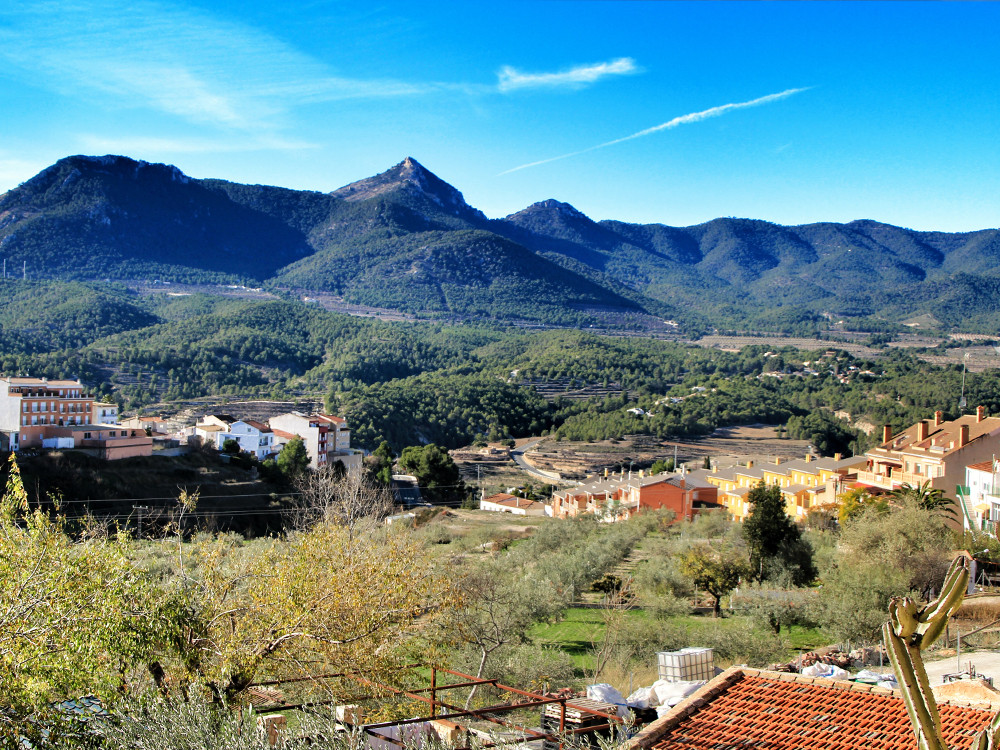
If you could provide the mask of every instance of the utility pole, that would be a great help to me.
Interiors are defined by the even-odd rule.
[[[963,361],[963,368],[960,399],[959,404],[960,412],[966,408],[967,403],[964,392],[967,364],[967,362],[970,355],[968,352],[964,354]]]
[[[23,264],[23,280],[26,280],[26,261],[24,261]]]
[[[143,515],[145,510],[150,510],[149,506],[140,505],[138,506],[134,506],[134,509],[138,511],[138,531],[137,538],[141,539],[143,536]]]

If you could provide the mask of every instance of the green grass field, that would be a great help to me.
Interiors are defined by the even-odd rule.
[[[595,644],[600,643],[606,626],[600,609],[570,608],[563,613],[563,619],[553,623],[538,623],[527,633],[532,639],[544,645],[559,648],[572,657],[578,669],[589,668],[592,664],[592,654]],[[700,631],[718,627],[729,629],[746,628],[751,626],[750,618],[740,616],[733,616],[716,619],[711,617],[688,615],[669,618],[665,623],[686,629],[694,641]],[[788,658],[792,658],[803,651],[808,651],[829,644],[832,640],[819,629],[794,626],[781,632],[788,642]],[[647,619],[647,613],[640,610],[632,610],[626,614],[630,621],[640,622]]]

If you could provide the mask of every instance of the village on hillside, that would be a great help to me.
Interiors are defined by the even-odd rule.
[[[692,520],[696,514],[721,510],[737,521],[745,521],[752,511],[746,496],[758,485],[778,488],[788,516],[800,523],[824,513],[835,516],[840,497],[849,490],[861,490],[873,497],[906,486],[933,489],[954,500],[959,511],[952,522],[967,529],[993,530],[1000,519],[1000,461],[1000,417],[989,416],[981,405],[971,414],[946,422],[941,410],[894,435],[888,424],[882,430],[881,441],[864,454],[855,457],[805,455],[800,459],[747,460],[722,470],[706,458],[704,467],[677,466],[675,472],[648,473],[643,469],[602,473],[554,490],[548,502],[522,497],[515,491],[479,496],[479,509],[515,515],[569,518],[588,513],[608,522],[626,520],[643,511],[665,510],[678,520]],[[118,404],[95,400],[79,380],[49,380],[45,378],[0,377],[0,438],[8,451],[79,450],[107,461],[153,455],[206,446],[225,454],[245,453],[260,461],[276,458],[291,439],[301,439],[313,470],[339,463],[348,471],[360,470],[365,451],[351,447],[349,427],[342,416],[293,412],[271,416],[266,423],[225,414],[206,414],[194,424],[171,430],[162,418],[153,416],[119,419]],[[490,446],[482,449],[452,452],[472,462],[510,460],[510,448]],[[553,483],[566,485],[558,473],[533,467],[531,452],[519,452],[528,471]],[[413,505],[420,488],[405,502]]]

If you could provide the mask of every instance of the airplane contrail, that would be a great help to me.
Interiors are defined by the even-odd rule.
[[[572,157],[677,127],[682,125],[720,116],[735,110],[753,107],[781,100],[808,90],[813,87],[795,88],[757,98],[750,101],[724,104],[701,111],[682,115],[656,126],[645,129],[635,133],[581,150],[525,164],[501,172],[498,176],[504,175],[525,169]]]

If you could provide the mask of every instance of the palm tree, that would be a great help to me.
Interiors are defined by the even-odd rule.
[[[892,498],[899,504],[907,504],[911,503],[924,510],[940,513],[954,520],[956,516],[956,510],[954,506],[954,500],[945,496],[943,490],[931,487],[930,480],[916,486],[905,484],[889,493]]]

